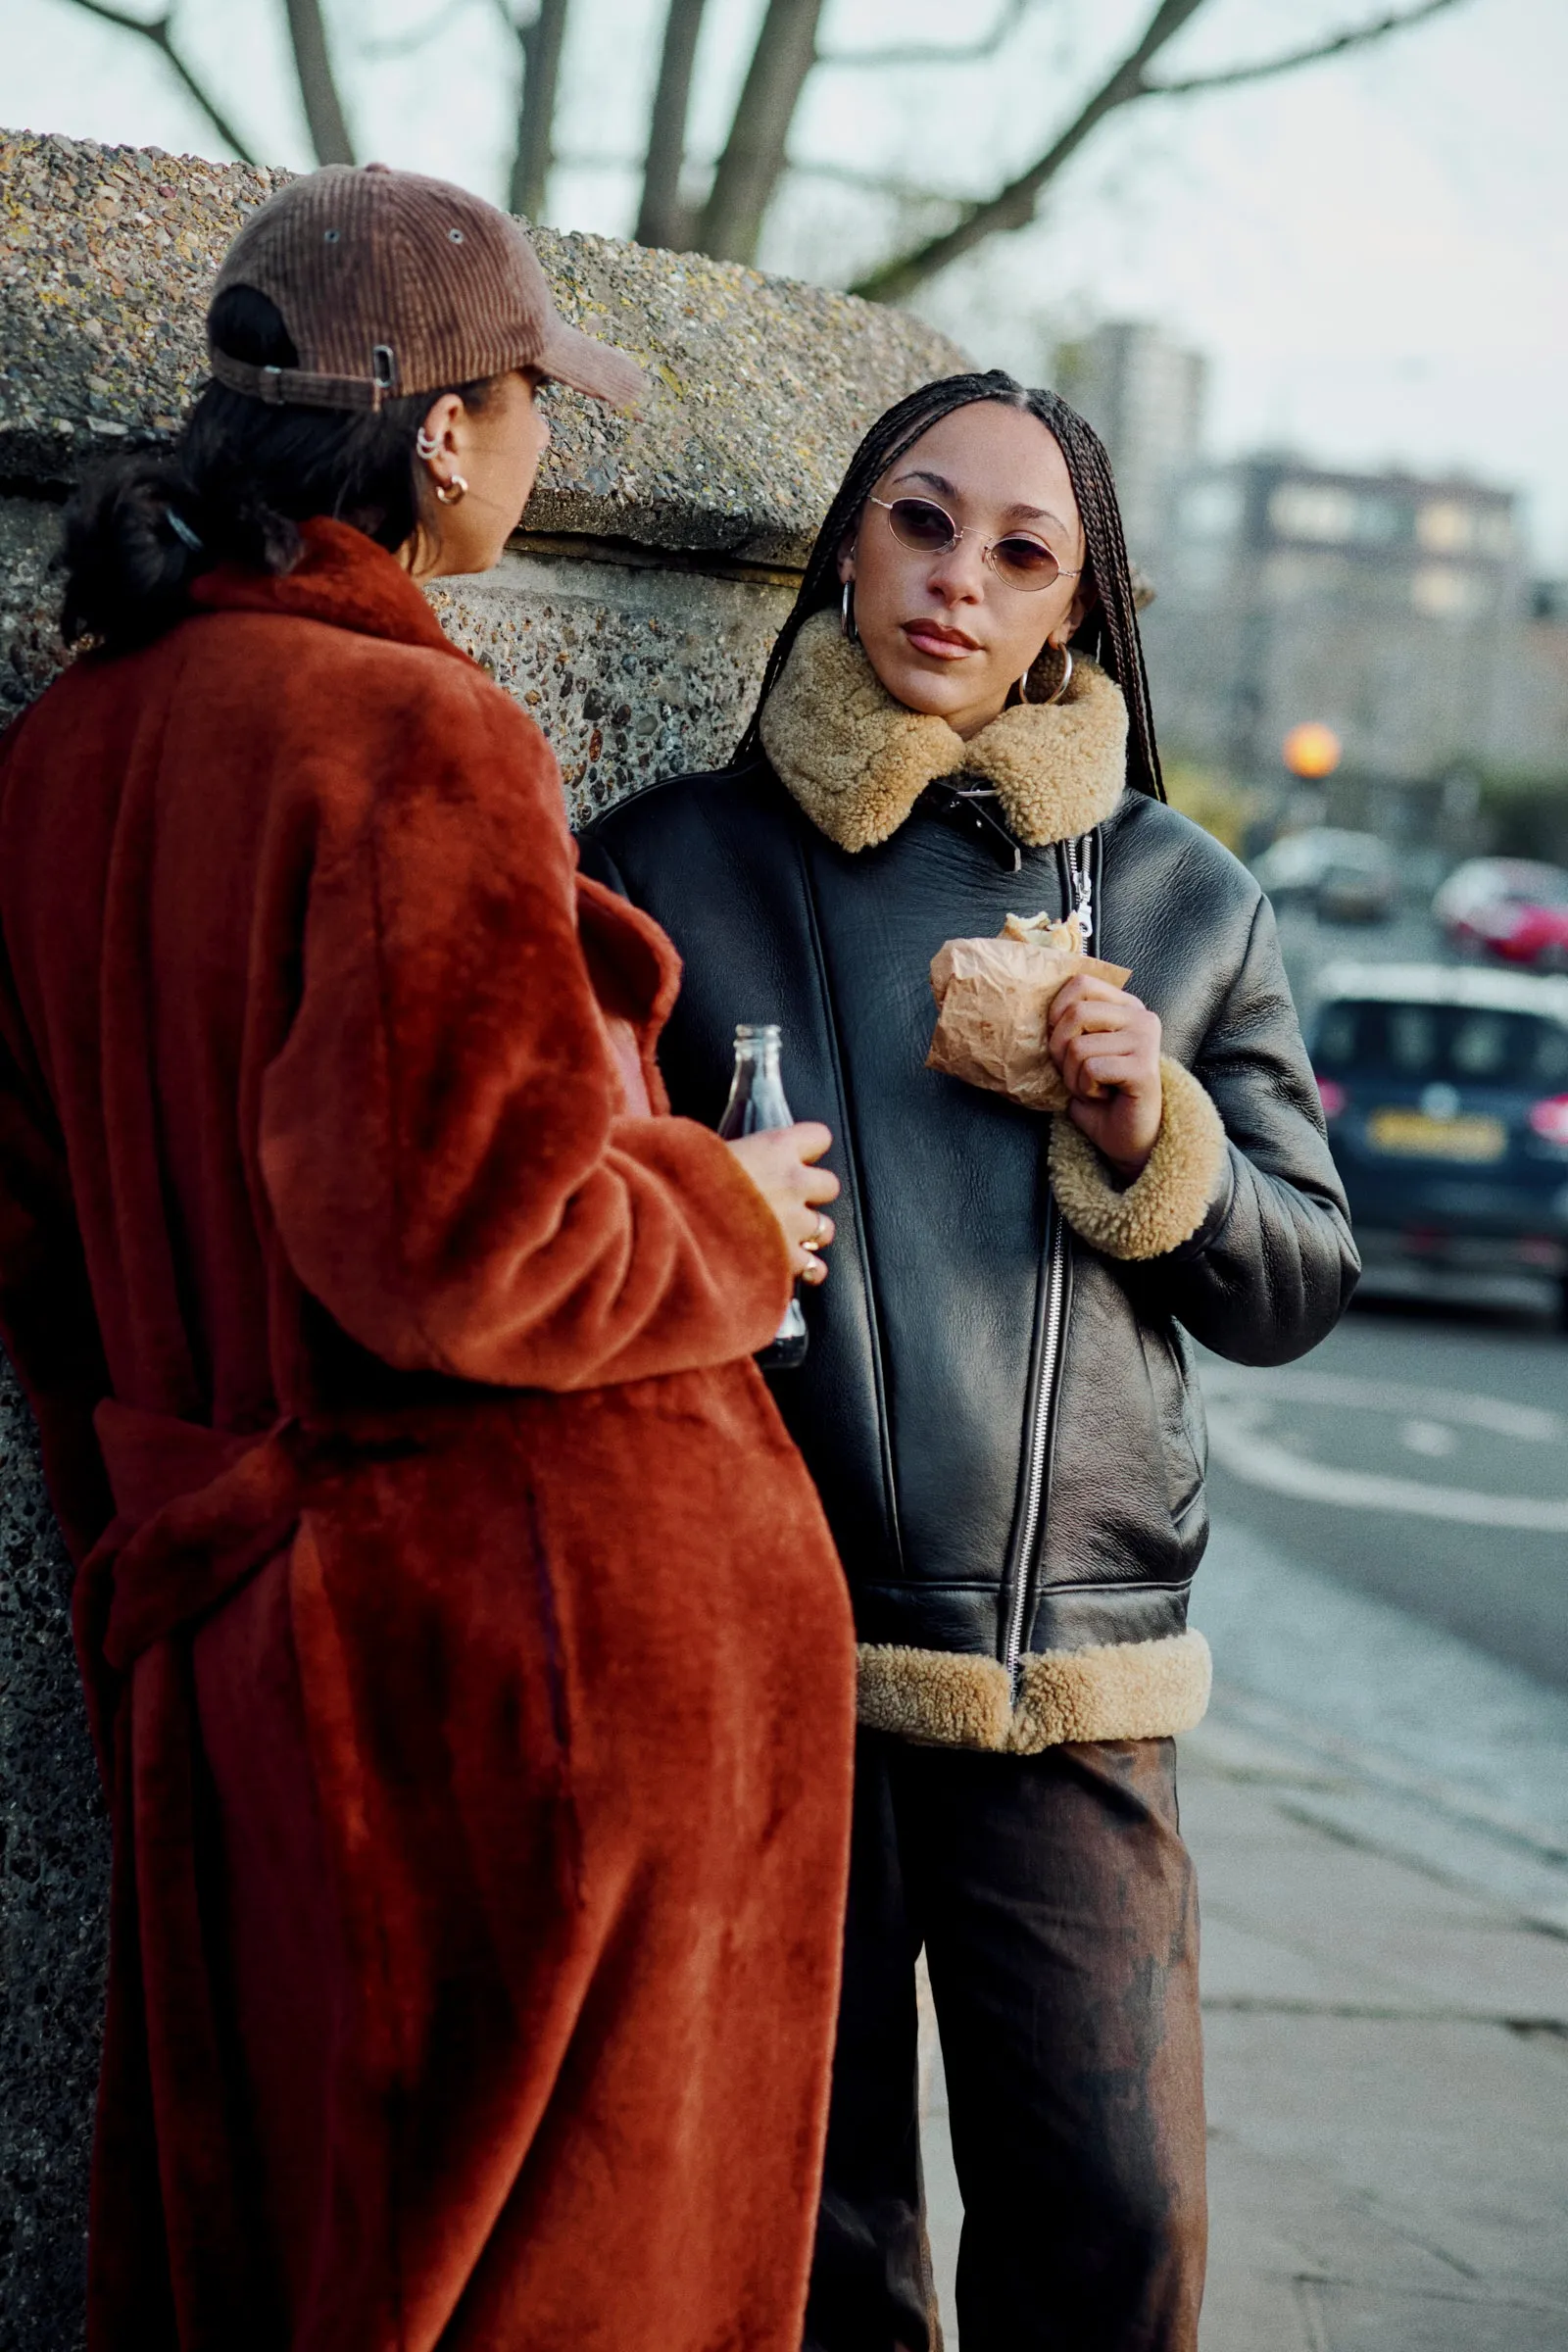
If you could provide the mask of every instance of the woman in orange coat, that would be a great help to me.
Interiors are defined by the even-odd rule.
[[[460,189],[372,169],[301,180],[251,219],[224,265],[210,320],[214,376],[172,458],[123,461],[71,523],[67,629],[95,642],[0,748],[0,1331],[38,1414],[52,1491],[78,1559],[77,1633],[115,1825],[114,1942],[90,2238],[93,2352],[794,2352],[824,2120],[847,1834],[853,1672],[847,1600],[815,1497],[751,1362],[830,1230],[824,1129],[730,1147],[667,1112],[653,1054],[678,969],[659,928],[575,875],[555,764],[533,723],[441,634],[415,579],[493,564],[526,497],[547,435],[532,395],[549,376],[624,401],[637,370],[562,324],[521,232]]]

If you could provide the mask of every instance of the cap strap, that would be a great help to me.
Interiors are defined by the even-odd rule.
[[[392,386],[369,377],[338,376],[242,362],[215,348],[209,348],[210,368],[214,379],[231,390],[272,405],[296,405],[314,408],[378,410]]]

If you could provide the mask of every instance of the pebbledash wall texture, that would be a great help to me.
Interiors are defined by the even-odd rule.
[[[907,316],[742,269],[599,239],[538,231],[536,243],[565,317],[631,351],[649,370],[653,391],[638,418],[612,418],[576,395],[550,394],[554,441],[522,531],[494,574],[431,591],[445,626],[537,717],[557,749],[573,813],[603,807],[648,779],[722,759],[737,736],[816,526],[855,441],[880,409],[921,381],[965,365],[960,352]],[[59,138],[0,133],[0,725],[23,710],[62,664],[52,568],[63,500],[87,467],[136,435],[170,436],[204,376],[203,317],[213,273],[241,218],[288,175]],[[80,2337],[86,2173],[104,1957],[108,1847],[70,1644],[68,1564],[41,1486],[26,1408],[0,1360],[0,1958],[6,2004],[0,2070],[0,2333],[8,2352],[67,2352]]]

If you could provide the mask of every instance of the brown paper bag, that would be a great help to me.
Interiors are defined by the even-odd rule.
[[[1065,1085],[1048,1054],[1049,1010],[1061,984],[1075,973],[1088,972],[1121,988],[1131,972],[1090,956],[1042,945],[1030,939],[1004,936],[992,939],[962,938],[946,942],[931,963],[931,983],[940,1012],[925,1065],[1042,1111],[1060,1111],[1067,1103]]]

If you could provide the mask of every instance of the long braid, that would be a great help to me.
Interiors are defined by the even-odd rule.
[[[1094,428],[1058,395],[1048,390],[1028,391],[1021,403],[1049,428],[1062,448],[1085,534],[1089,579],[1097,598],[1078,635],[1083,647],[1120,686],[1127,706],[1129,724],[1129,783],[1159,800],[1165,797],[1136,604],[1114,478],[1107,452]]]
[[[1088,582],[1097,594],[1076,640],[1122,689],[1129,716],[1128,782],[1159,800],[1165,798],[1129,566],[1111,467],[1105,450],[1092,427],[1053,391],[1028,391],[1000,369],[935,380],[904,398],[874,423],[856,450],[811,549],[797,598],[767,661],[756,708],[733,757],[737,766],[760,754],[760,717],[806,620],[839,601],[838,564],[841,551],[854,539],[867,497],[892,465],[936,422],[962,407],[988,400],[1033,414],[1053,432],[1063,452],[1085,533]]]

